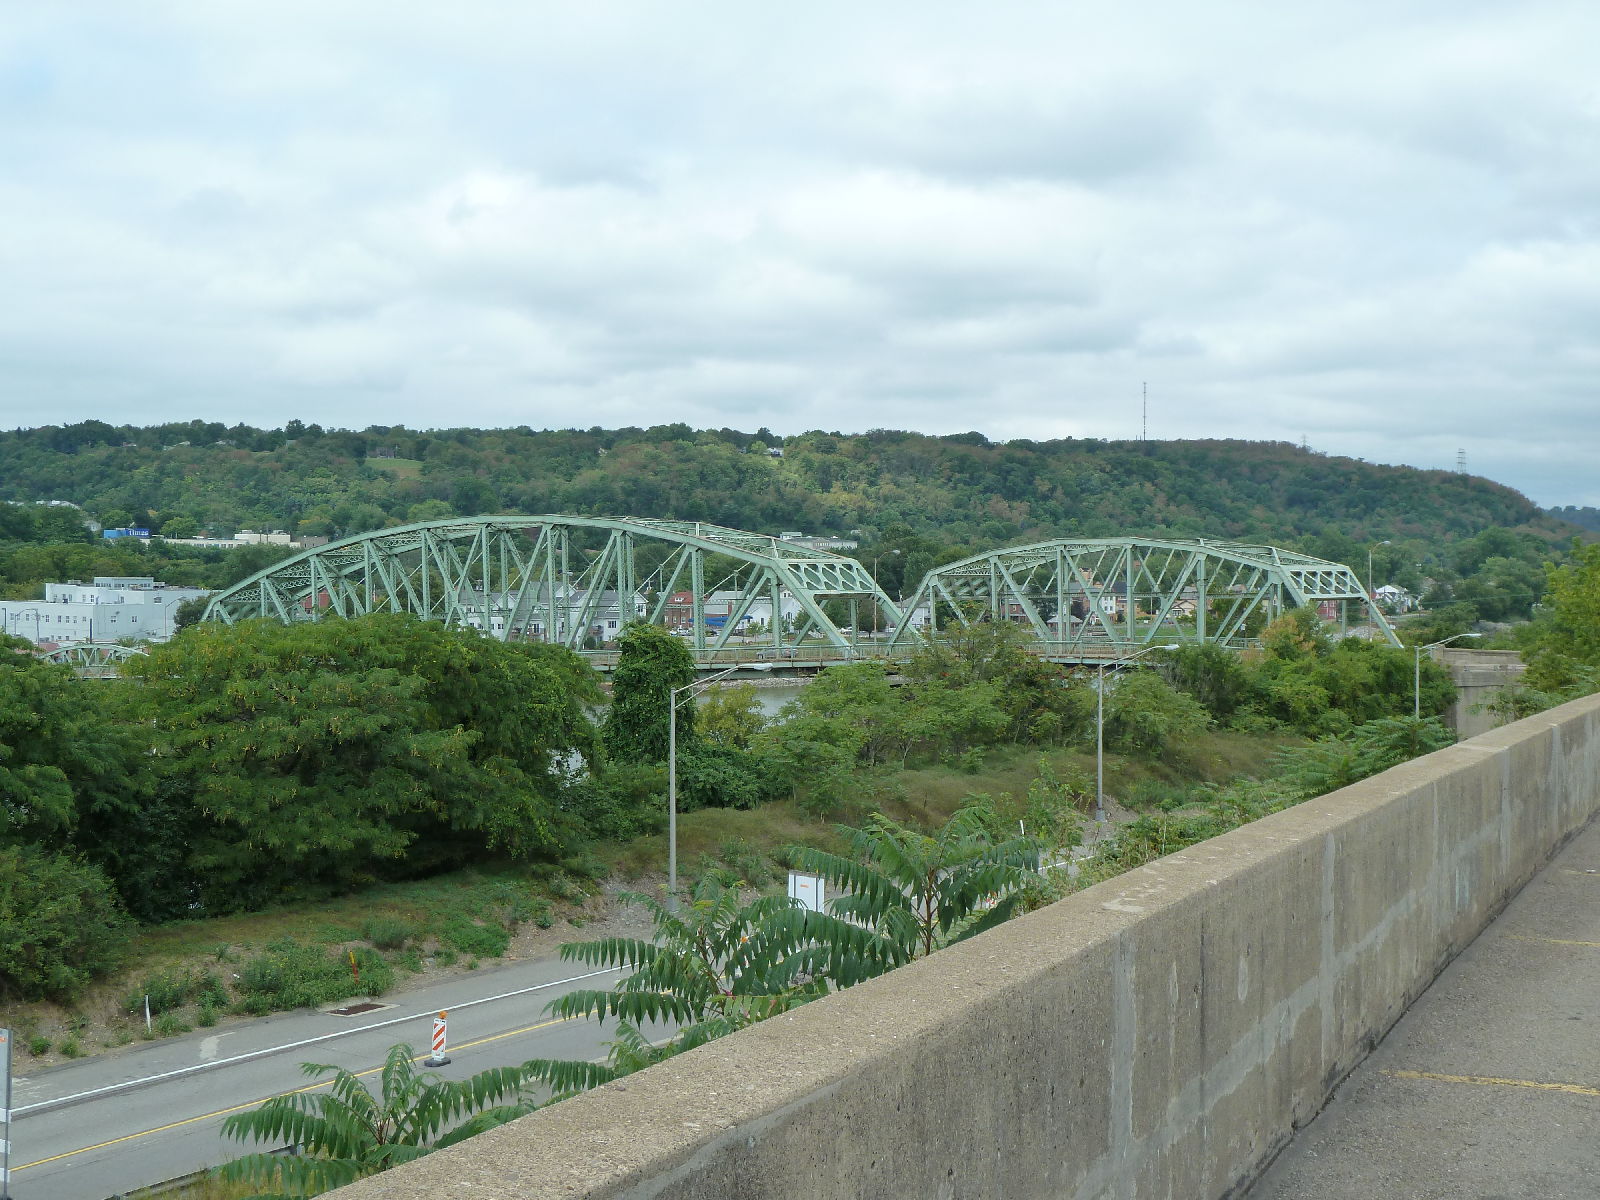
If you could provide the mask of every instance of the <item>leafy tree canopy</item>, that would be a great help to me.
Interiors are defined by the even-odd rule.
[[[201,819],[189,860],[209,904],[219,908],[244,906],[306,883],[348,883],[391,865],[417,872],[493,848],[518,856],[556,853],[576,832],[561,805],[571,755],[592,753],[594,734],[584,708],[599,696],[592,673],[575,655],[549,647],[515,646],[392,613],[288,626],[266,621],[193,627],[128,669],[143,682],[142,701],[154,718],[161,767]]]
[[[603,728],[603,740],[608,760],[620,763],[662,762],[668,757],[669,716],[673,690],[684,687],[694,680],[694,658],[685,641],[661,627],[642,622],[629,623],[617,639],[619,658],[612,676],[612,699]],[[695,704],[679,697],[676,734],[681,749],[693,744],[695,737]]]
[[[225,1118],[223,1135],[242,1141],[300,1147],[296,1155],[261,1153],[246,1155],[217,1168],[220,1179],[257,1188],[254,1200],[285,1200],[313,1196],[419,1157],[528,1111],[528,1106],[514,1103],[523,1086],[524,1073],[516,1068],[490,1068],[458,1082],[418,1071],[410,1045],[392,1046],[378,1078],[380,1090],[375,1096],[356,1073],[339,1066],[305,1063],[301,1069],[309,1079],[326,1081],[327,1091],[306,1089],[271,1098],[256,1109]]]
[[[1031,837],[996,838],[987,808],[971,805],[956,812],[941,828],[926,834],[904,827],[878,813],[862,828],[838,827],[849,844],[849,853],[836,854],[810,847],[792,846],[788,851],[797,869],[823,875],[839,892],[828,908],[839,917],[877,932],[892,949],[894,966],[928,954],[942,946],[974,935],[1002,922],[1012,914],[1038,867],[1039,843]]]
[[[126,952],[131,926],[107,878],[96,868],[35,846],[0,847],[0,991],[26,999],[75,1000],[93,979],[120,964]]]

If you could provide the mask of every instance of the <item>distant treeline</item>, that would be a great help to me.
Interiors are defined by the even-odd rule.
[[[816,431],[781,439],[768,431],[696,430],[682,424],[612,430],[457,429],[426,432],[377,425],[356,433],[293,421],[273,431],[197,421],[142,428],[91,422],[0,433],[0,500],[71,500],[107,525],[138,524],[159,532],[173,521],[222,533],[249,527],[343,536],[406,521],[491,512],[566,512],[705,520],[758,531],[875,532],[897,524],[950,545],[986,545],[1067,535],[1160,534],[1296,542],[1334,531],[1361,542],[1403,538],[1447,542],[1491,527],[1522,528],[1559,540],[1572,530],[1511,489],[1471,475],[1381,465],[1309,452],[1290,444],[1240,441],[1101,441],[1093,439],[993,443],[977,432],[939,437],[883,429],[853,436]]]
[[[1568,523],[1590,531],[1600,532],[1600,509],[1567,505],[1547,510],[1553,516]]]

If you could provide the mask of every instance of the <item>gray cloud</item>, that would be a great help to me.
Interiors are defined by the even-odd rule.
[[[445,424],[691,424],[986,431],[993,437],[1135,436],[1141,383],[1151,383],[1151,435],[1307,440],[1319,450],[1445,468],[1466,448],[1470,467],[1550,503],[1600,503],[1596,374],[1600,348],[1600,97],[1589,61],[1600,13],[1584,3],[1351,3],[1322,11],[1158,4],[1114,11],[1016,4],[821,5],[776,14],[720,3],[686,12],[637,2],[555,9],[464,0],[450,9],[166,0],[134,8],[106,2],[23,9],[0,30],[0,269],[16,301],[0,334],[0,421],[18,426],[73,419]]]

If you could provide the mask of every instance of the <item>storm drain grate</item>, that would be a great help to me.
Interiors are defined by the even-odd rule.
[[[392,1005],[370,1002],[364,1002],[330,1010],[328,1015],[351,1016],[381,1010],[392,1007]]]

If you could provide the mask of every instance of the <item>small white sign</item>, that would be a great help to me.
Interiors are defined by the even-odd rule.
[[[799,900],[806,909],[816,912],[823,911],[825,896],[824,880],[820,877],[790,872],[788,879],[788,895],[793,900]]]

